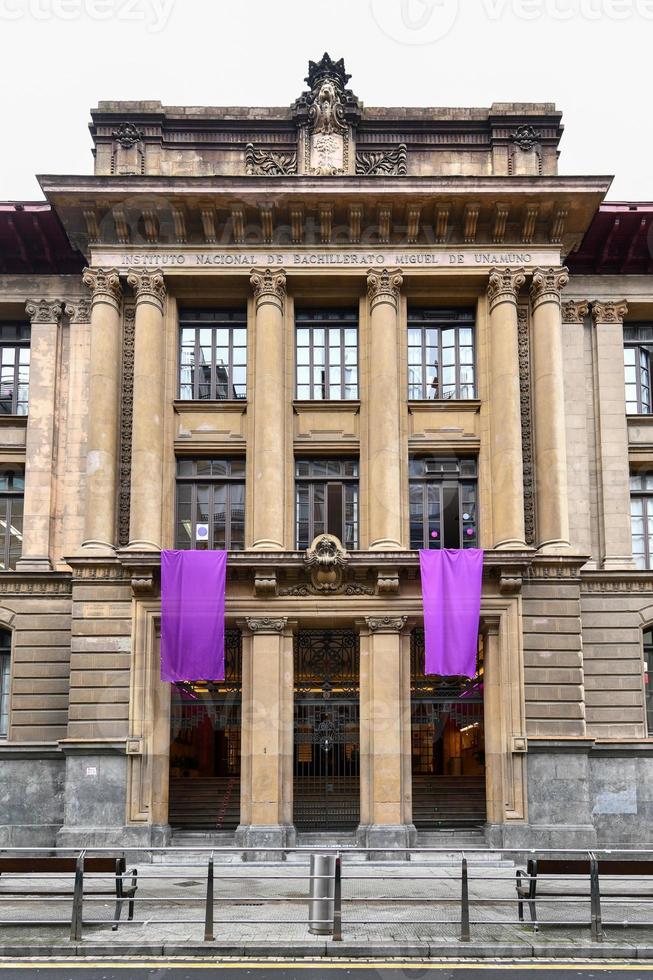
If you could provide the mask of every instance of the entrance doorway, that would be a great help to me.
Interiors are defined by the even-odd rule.
[[[424,629],[414,629],[411,636],[411,725],[413,821],[417,829],[438,829],[444,827],[475,827],[486,823],[483,683],[483,643],[480,637],[476,676],[470,680],[463,678],[443,678],[424,674]]]
[[[359,644],[357,632],[342,630],[302,630],[295,635],[294,650],[295,699],[294,704],[294,823],[299,831],[345,831],[355,829],[359,822],[360,806]]]
[[[169,789],[169,824],[174,827],[196,830],[231,831],[238,826],[240,814],[241,714],[241,685],[242,671],[241,636],[238,630],[227,630],[225,637],[225,682],[211,682],[173,687],[171,710],[170,780]]]

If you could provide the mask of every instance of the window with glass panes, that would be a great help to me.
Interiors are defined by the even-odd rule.
[[[653,629],[649,628],[643,632],[644,685],[647,730],[649,738],[653,736],[653,687],[651,680],[653,673]]]
[[[653,351],[653,323],[649,324],[629,324],[624,327],[624,363],[626,410],[628,414],[651,414],[653,410],[653,401],[651,391],[651,366]]]
[[[474,310],[415,309],[408,309],[408,396],[410,400],[427,399],[472,399],[476,397],[474,338]]]
[[[0,738],[6,738],[8,733],[9,711],[9,696],[10,680],[11,658],[11,633],[4,629],[0,631]]]
[[[229,459],[179,459],[177,463],[176,544],[177,549],[216,550],[244,550],[245,499],[245,460]]]
[[[0,414],[11,415],[28,415],[29,376],[30,372],[30,328],[28,324],[12,324],[0,324]]]
[[[478,546],[477,505],[477,465],[474,459],[411,458],[409,466],[410,545],[412,549],[470,548]]]
[[[23,524],[24,470],[13,467],[1,467],[0,472],[0,568],[5,570],[16,567],[16,563],[22,554]]]
[[[180,357],[179,398],[185,400],[209,400],[246,399],[246,371],[247,349],[246,310],[181,310],[180,315]]]
[[[357,549],[358,545],[358,462],[351,460],[315,460],[297,460],[295,469],[296,481],[296,521],[298,550],[307,548],[316,536],[325,533],[333,534],[339,539],[347,550]]]
[[[320,310],[316,311],[297,311],[296,316],[296,396],[298,400],[358,399],[358,318],[355,312],[339,310]]]
[[[641,473],[631,473],[630,483],[631,499],[631,526],[633,558],[638,568],[643,569],[653,569],[653,474]]]

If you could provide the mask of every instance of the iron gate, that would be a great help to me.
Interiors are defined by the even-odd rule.
[[[227,630],[225,634],[225,680],[179,685],[172,691],[170,769],[169,819],[170,825],[192,829],[233,830],[239,825],[240,812],[241,728],[241,686],[242,672],[241,635],[238,630]]]
[[[294,822],[298,829],[331,831],[355,829],[359,821],[360,804],[359,648],[357,635],[354,631],[334,630],[304,630],[296,633],[294,651],[295,678],[294,735]]]
[[[480,640],[476,677],[472,679],[436,677],[424,674],[424,631],[416,628],[411,635],[411,738],[413,805],[413,821],[416,827],[424,829],[451,826],[481,826],[486,820],[483,683],[483,646]]]

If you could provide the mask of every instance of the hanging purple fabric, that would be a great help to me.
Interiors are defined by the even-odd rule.
[[[161,593],[162,609],[161,632],[161,680],[174,683],[185,681],[224,680],[224,621],[227,551],[170,550],[161,552]]]
[[[483,562],[483,551],[479,549],[437,550],[420,550],[420,565],[423,599],[425,638],[425,674],[429,675],[474,677],[476,673]]]

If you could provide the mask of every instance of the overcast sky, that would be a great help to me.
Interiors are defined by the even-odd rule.
[[[353,90],[369,106],[488,106],[495,101],[554,101],[564,114],[561,172],[567,174],[615,174],[610,200],[653,200],[653,135],[652,84],[653,0],[0,0],[1,51],[0,80],[4,111],[2,149],[0,153],[0,200],[36,200],[42,198],[34,174],[90,174],[92,167],[88,109],[102,99],[159,100],[169,105],[288,105],[302,92],[308,59],[317,60],[326,49],[335,58],[344,57]]]

